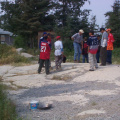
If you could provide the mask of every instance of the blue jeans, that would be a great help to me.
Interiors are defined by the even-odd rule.
[[[112,50],[107,50],[107,62],[111,64],[112,64]]]
[[[79,43],[73,42],[74,50],[74,61],[76,61],[76,60],[80,61],[81,48]],[[78,58],[77,59],[77,57],[78,57]]]
[[[99,63],[100,53],[101,52],[97,52],[96,55],[97,63]]]
[[[86,54],[82,56],[82,62],[85,63],[85,58],[88,64],[88,54]]]

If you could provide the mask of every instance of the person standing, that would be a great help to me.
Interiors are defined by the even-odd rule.
[[[101,44],[100,46],[101,42],[100,35],[97,36],[98,42],[98,50],[96,54],[97,63],[99,63],[100,54],[100,50]]]
[[[83,42],[82,43],[82,63],[85,63],[85,58],[87,63],[88,63],[88,48],[87,41],[87,37],[85,37]]]
[[[89,71],[94,71],[94,66],[97,70],[98,66],[96,58],[96,54],[98,49],[98,40],[96,36],[94,36],[94,31],[90,31],[89,34],[89,38],[87,43],[88,45],[88,49],[89,59],[90,67]]]
[[[73,42],[74,50],[74,60],[75,64],[77,61],[79,64],[80,60],[81,48],[80,44],[82,44],[83,39],[83,35],[84,31],[82,29],[78,31],[80,32],[75,34],[70,38],[75,42]]]
[[[107,48],[107,64],[112,64],[112,54],[113,46],[114,38],[111,32],[111,29],[110,28],[106,30],[108,34]]]
[[[100,32],[102,33],[101,45],[100,54],[101,62],[100,66],[106,66],[107,52],[107,46],[108,34],[105,30],[105,28],[100,28]]]
[[[55,50],[55,54],[54,52],[55,56],[55,61],[56,69],[57,71],[60,67],[61,69],[61,64],[63,60],[63,55],[62,57],[63,53],[63,45],[61,39],[61,37],[59,36],[56,37],[57,40],[54,44]]]
[[[41,48],[41,42],[44,41],[44,37],[48,35],[47,34],[46,32],[43,32],[43,37],[40,38],[39,43],[39,52]],[[40,63],[40,55],[39,58],[38,63]],[[43,66],[44,66],[44,65],[43,64]]]
[[[49,66],[50,52],[51,50],[47,40],[47,36],[44,36],[44,38],[42,42],[41,40],[40,53],[40,61],[38,71],[39,75],[41,71],[44,63],[45,61],[45,69],[47,76],[49,73]]]

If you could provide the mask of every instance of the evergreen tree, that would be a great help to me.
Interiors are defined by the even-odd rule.
[[[119,36],[120,30],[120,1],[118,0],[116,0],[114,3],[113,7],[113,11],[109,12],[108,11],[105,15],[109,18],[108,19],[106,23],[106,27],[108,28],[111,28],[112,30],[113,35],[114,33],[115,42],[115,46],[120,47],[120,34]]]
[[[33,46],[34,48],[34,42],[38,33],[38,31],[43,30],[52,30],[54,25],[53,16],[48,14],[49,10],[51,9],[52,5],[49,0],[29,0],[31,1],[25,0],[16,0],[15,3],[11,2],[1,2],[2,9],[4,13],[6,14],[2,15],[2,19],[4,24],[3,25],[4,28],[12,32],[20,35],[25,37],[27,41],[27,43],[30,43],[32,48]]]

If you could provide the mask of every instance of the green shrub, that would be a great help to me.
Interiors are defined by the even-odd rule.
[[[4,87],[4,85],[0,84],[0,120],[17,120],[17,118],[16,109],[14,103],[10,100],[8,99],[5,93],[4,91],[3,93]]]
[[[120,64],[120,48],[115,48],[112,52],[113,55],[112,56],[113,64]]]
[[[17,63],[21,62],[25,63],[29,63],[30,61],[26,58],[22,56],[21,56],[17,53],[15,48],[11,46],[4,45],[0,45],[0,64],[4,64]]]

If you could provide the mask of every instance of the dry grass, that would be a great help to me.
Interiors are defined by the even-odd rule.
[[[58,75],[54,75],[52,78],[52,80],[64,80],[64,81],[72,79],[73,78],[69,75],[61,75],[63,76]]]
[[[4,45],[0,45],[0,65],[8,64],[15,63],[30,63],[30,61],[26,58],[22,56],[21,56],[17,53],[15,48],[11,46]]]

